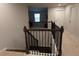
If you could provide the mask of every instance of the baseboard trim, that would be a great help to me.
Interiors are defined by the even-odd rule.
[[[4,48],[0,51],[6,51],[7,49],[8,48]]]
[[[25,50],[15,49],[6,49],[6,51],[10,51],[19,52],[27,52]]]

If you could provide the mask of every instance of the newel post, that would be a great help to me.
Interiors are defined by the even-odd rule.
[[[27,34],[27,29],[25,25],[23,29],[25,35],[25,39],[26,47],[26,54],[28,54],[29,53],[28,46]]]
[[[55,22],[51,22],[52,24],[51,25],[51,29],[55,29]],[[52,31],[53,37],[55,40],[55,31]]]
[[[55,24],[56,23],[51,21],[51,29],[54,29],[55,25]]]
[[[60,37],[59,47],[58,52],[58,56],[61,56],[62,54],[62,39],[64,30],[63,26],[61,26]]]

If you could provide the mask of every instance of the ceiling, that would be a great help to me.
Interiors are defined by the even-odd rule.
[[[64,7],[70,4],[68,3],[27,3],[27,6],[34,7]]]

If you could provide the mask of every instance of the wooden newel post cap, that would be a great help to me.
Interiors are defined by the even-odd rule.
[[[26,26],[24,26],[23,31],[26,32],[27,30]]]
[[[64,27],[62,25],[61,28],[62,32],[64,32]]]

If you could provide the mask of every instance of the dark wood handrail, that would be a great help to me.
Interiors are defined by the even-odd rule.
[[[38,40],[28,31],[30,30],[25,27],[27,26],[24,26],[24,32],[26,32],[30,35],[36,40]]]
[[[30,29],[26,29],[29,31],[61,31],[61,29],[52,29],[42,28],[44,29],[40,28],[32,28]]]
[[[38,41],[28,30],[27,32],[28,34],[37,41]]]
[[[45,22],[50,23],[53,21],[44,21],[38,22],[30,21],[28,22],[37,23],[47,23]]]

